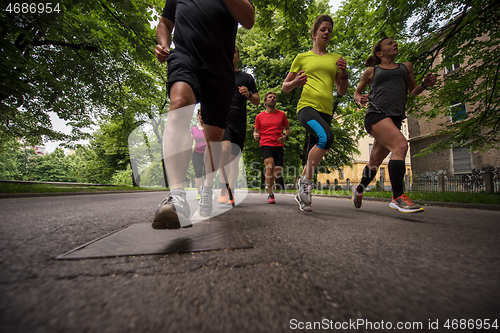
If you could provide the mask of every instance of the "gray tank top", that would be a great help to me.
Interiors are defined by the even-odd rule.
[[[407,82],[408,68],[403,64],[398,64],[398,67],[394,69],[384,69],[377,66],[374,69],[370,92],[369,95],[369,104],[367,112],[383,113],[388,116],[392,116],[405,117],[405,111],[408,91]]]

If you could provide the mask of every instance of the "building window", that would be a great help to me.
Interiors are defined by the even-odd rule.
[[[454,148],[453,151],[453,164],[454,172],[457,173],[467,173],[471,172],[472,167],[471,166],[471,155],[469,151],[468,151],[464,148]]]
[[[462,103],[458,102],[452,102],[452,105],[450,106],[451,110],[452,122],[457,122],[467,118],[467,114],[466,105]]]
[[[339,168],[339,179],[343,179],[344,177],[344,172],[343,168]]]
[[[373,148],[373,144],[371,142],[369,145],[369,154],[370,156]]]
[[[455,71],[460,68],[460,64],[458,63],[453,63],[455,64],[451,64],[450,67],[445,68],[445,74],[449,74]],[[447,56],[443,55],[443,59],[447,58],[445,57]]]
[[[452,64],[450,68],[446,68],[445,70],[445,74],[449,74],[460,68],[460,64],[456,63],[458,64]]]

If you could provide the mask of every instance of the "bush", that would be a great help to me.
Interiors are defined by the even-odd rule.
[[[120,170],[115,172],[112,178],[111,183],[114,185],[124,185],[131,186],[133,185],[132,176],[132,171],[129,165],[126,170]]]

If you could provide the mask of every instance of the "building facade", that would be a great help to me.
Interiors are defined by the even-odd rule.
[[[500,149],[495,149],[482,153],[476,152],[471,152],[464,148],[455,148],[442,151],[421,156],[414,156],[419,152],[433,143],[447,139],[447,136],[437,132],[446,124],[459,122],[467,118],[470,113],[474,112],[473,106],[457,102],[450,105],[451,112],[451,116],[442,116],[433,118],[409,116],[408,120],[410,148],[412,152],[411,158],[412,172],[415,177],[426,178],[433,178],[440,174],[444,174],[446,178],[450,179],[457,176],[466,175],[500,168]],[[446,84],[446,76],[452,73],[456,70],[460,70],[460,64],[455,64],[449,68],[445,69],[438,73],[444,77],[444,84]],[[441,54],[436,60],[435,66],[444,58]],[[422,111],[427,111],[425,106]]]

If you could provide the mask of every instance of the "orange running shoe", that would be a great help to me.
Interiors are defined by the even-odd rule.
[[[424,211],[424,208],[414,203],[410,200],[411,199],[404,194],[402,195],[396,199],[392,198],[392,202],[390,204],[390,208],[397,210],[398,210],[403,213],[412,213]]]
[[[229,197],[228,193],[225,188],[223,189],[221,189],[220,192],[218,199],[218,203],[221,204],[226,204],[228,201]]]

